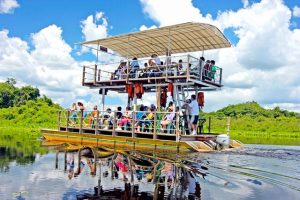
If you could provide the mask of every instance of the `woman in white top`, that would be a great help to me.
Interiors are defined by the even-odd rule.
[[[191,136],[192,135],[196,135],[197,133],[197,127],[199,115],[199,108],[198,103],[196,99],[196,95],[192,95],[191,97],[191,101],[192,100],[190,104],[188,104],[188,105],[190,112],[191,118],[189,123],[192,130]]]

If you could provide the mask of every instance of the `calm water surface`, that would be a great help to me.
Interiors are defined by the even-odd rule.
[[[95,199],[118,199],[159,199],[267,199],[278,199],[293,200],[300,199],[300,147],[280,146],[247,145],[244,149],[210,153],[177,154],[175,153],[130,151],[122,149],[89,147],[76,144],[62,144],[50,145],[44,143],[44,147],[26,152],[27,148],[20,148],[4,146],[0,148],[0,199]],[[101,189],[97,190],[99,184]]]

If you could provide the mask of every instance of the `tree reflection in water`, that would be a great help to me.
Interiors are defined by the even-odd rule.
[[[166,152],[132,150],[107,147],[100,147],[78,145],[68,143],[54,146],[57,152],[55,162],[55,168],[57,169],[60,154],[64,157],[64,168],[67,175],[66,178],[71,179],[77,176],[83,176],[82,171],[87,170],[91,176],[97,176],[98,181],[98,185],[94,187],[94,193],[86,194],[80,193],[76,195],[77,199],[141,199],[145,200],[150,199],[201,199],[201,188],[199,183],[199,179],[203,178],[206,174],[201,166],[191,161],[184,160],[186,154]]]

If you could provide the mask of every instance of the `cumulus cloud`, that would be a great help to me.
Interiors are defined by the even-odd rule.
[[[300,17],[300,7],[298,6],[294,6],[293,11],[293,16],[296,17]]]
[[[19,38],[15,37],[9,37],[9,31],[5,30],[0,31],[0,79],[4,80],[8,77],[15,77],[20,84],[24,83],[39,87],[42,94],[45,94],[64,106],[68,105],[72,101],[77,97],[80,92],[81,86],[80,87],[81,73],[80,63],[76,62],[71,56],[71,48],[61,37],[62,32],[61,28],[55,25],[51,25],[32,35],[33,50],[30,50],[27,43]],[[86,92],[82,95],[86,95],[88,91],[84,90]]]
[[[244,8],[248,6],[249,4],[249,0],[242,0],[243,6]]]
[[[4,13],[5,14],[9,13],[13,13],[14,9],[19,7],[20,6],[16,0],[0,0],[0,13]]]
[[[107,29],[108,23],[106,17],[105,17],[103,12],[98,12],[94,15],[96,16],[91,15],[86,18],[85,20],[81,21],[81,25],[83,36],[83,37],[86,41],[104,38],[107,37]]]
[[[295,109],[299,108],[299,89],[300,85],[299,81],[300,77],[297,66],[297,60],[300,56],[300,29],[295,29],[291,30],[290,27],[292,13],[291,9],[286,6],[282,0],[265,0],[255,3],[251,3],[246,0],[242,0],[243,7],[235,11],[219,11],[218,16],[214,19],[208,14],[204,16],[201,12],[201,8],[196,8],[190,0],[187,1],[165,2],[166,6],[162,6],[158,1],[152,0],[140,0],[144,11],[151,19],[161,26],[190,21],[203,22],[213,24],[222,30],[231,29],[238,39],[232,48],[206,52],[204,56],[208,59],[214,58],[219,66],[223,68],[223,82],[225,86],[221,92],[207,93],[206,111],[213,110],[229,104],[255,100],[264,105],[281,105],[285,108],[290,109]],[[297,8],[293,10],[293,16],[297,16]],[[222,95],[222,102],[216,100]]]
[[[193,3],[192,5],[192,0],[166,0],[162,1],[158,0],[140,0],[141,3],[143,7],[143,10],[147,15],[161,26],[176,24],[189,21],[195,21],[212,22],[212,17],[209,13],[205,16],[203,16],[198,8],[194,7]]]

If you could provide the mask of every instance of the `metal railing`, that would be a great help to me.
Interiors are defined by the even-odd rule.
[[[96,65],[83,66],[83,74],[82,81],[83,85],[88,84],[95,84],[98,82],[102,82],[120,80],[127,81],[136,80],[144,78],[179,78],[184,76],[188,79],[194,79],[200,81],[205,81],[212,82],[218,84],[222,84],[222,68],[209,66],[205,68],[205,63],[197,58],[190,55],[183,56],[176,56],[160,57],[160,63],[156,63],[151,65],[148,64],[151,59],[142,59],[134,61],[136,66],[131,66],[134,60],[122,61],[123,65],[120,67],[121,63],[95,64]],[[136,64],[138,62],[138,67]]]
[[[187,133],[183,130],[185,126],[180,118],[183,118],[179,114],[179,112],[166,112],[134,111],[100,111],[96,110],[92,111],[77,111],[63,110],[58,112],[58,129],[65,128],[67,132],[70,129],[77,129],[79,133],[84,133],[84,129],[93,130],[93,133],[97,134],[104,131],[112,132],[112,135],[116,135],[116,132],[122,132],[131,133],[133,138],[140,133],[153,134],[153,138],[156,139],[156,134],[164,134],[176,136],[179,141],[179,136]]]

